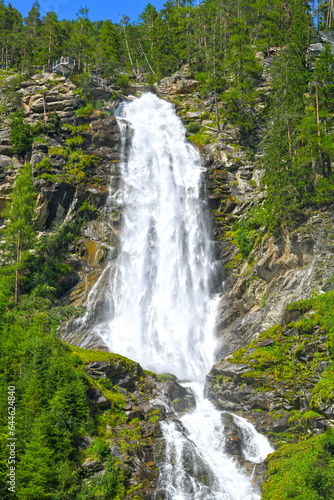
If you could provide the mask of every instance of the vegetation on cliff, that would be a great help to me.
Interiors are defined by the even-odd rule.
[[[333,364],[334,350],[333,345],[334,323],[333,307],[334,293],[329,292],[310,299],[289,304],[286,309],[283,325],[279,324],[262,333],[248,345],[233,354],[214,367],[208,379],[211,397],[221,409],[240,412],[255,423],[260,430],[266,433],[279,449],[267,458],[268,469],[263,487],[263,499],[325,499],[333,497],[332,471],[333,467],[333,432],[331,428],[334,387]]]

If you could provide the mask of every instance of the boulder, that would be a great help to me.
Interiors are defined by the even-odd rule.
[[[93,405],[98,408],[102,410],[104,410],[108,409],[111,405],[110,401],[105,397],[99,389],[90,387],[92,388],[88,388],[87,394]]]

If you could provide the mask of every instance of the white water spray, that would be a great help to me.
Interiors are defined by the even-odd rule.
[[[114,289],[115,314],[103,339],[110,350],[139,361],[145,368],[160,372],[170,371],[182,379],[202,380],[213,364],[214,345],[213,310],[214,306],[210,292],[210,280],[212,272],[212,252],[208,219],[201,200],[200,191],[203,168],[200,156],[194,147],[187,142],[183,125],[170,104],[150,94],[146,94],[140,98],[123,106],[122,117],[129,123],[132,130],[131,148],[127,160],[121,163],[122,185],[117,199],[124,207],[123,229],[121,234],[122,250],[117,263],[120,286]]]
[[[167,492],[167,499],[176,500],[259,500],[260,496],[254,492],[249,479],[241,472],[228,454],[224,451],[225,439],[225,428],[221,413],[203,396],[203,385],[195,382],[185,384],[192,389],[196,399],[196,410],[183,416],[181,421],[187,433],[182,433],[175,423],[162,423],[165,440],[167,444],[167,460],[163,466],[159,487]],[[244,418],[233,416],[234,424],[241,434],[247,429],[247,436],[241,440],[244,445],[242,452],[246,460],[259,464],[273,450],[265,437],[261,435]]]

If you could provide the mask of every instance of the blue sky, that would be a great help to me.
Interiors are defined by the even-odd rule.
[[[55,11],[60,19],[74,19],[80,7],[89,7],[89,17],[92,21],[109,19],[113,22],[119,22],[122,15],[126,15],[130,18],[131,22],[136,21],[148,3],[153,4],[159,11],[166,0],[111,0],[107,1],[91,0],[39,0],[42,16],[48,11]],[[34,0],[11,0],[12,6],[19,10],[25,17],[31,8]],[[5,0],[6,6],[10,1]]]

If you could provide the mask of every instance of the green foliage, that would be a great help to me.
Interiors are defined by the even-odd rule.
[[[125,496],[126,490],[124,485],[125,481],[125,476],[124,471],[120,469],[120,464],[115,457],[109,457],[106,462],[106,473],[99,478],[95,479],[91,482],[89,487],[84,484],[77,496],[77,500],[93,500],[99,498],[118,500],[122,500]]]
[[[103,461],[103,460],[107,458],[110,453],[108,444],[100,438],[97,438],[94,443],[93,448],[93,449],[96,453],[99,459]]]
[[[23,115],[22,111],[17,111],[11,116],[10,123],[10,142],[13,147],[13,152],[20,155],[30,149],[33,142],[33,132],[32,127],[24,122]]]
[[[48,297],[51,301],[62,292],[64,292],[61,285],[61,278],[69,273],[73,269],[68,265],[64,261],[60,254],[51,258],[46,255],[40,254],[35,254],[28,257],[25,262],[25,277],[23,283],[23,293],[32,293],[36,296]]]
[[[87,118],[91,115],[94,110],[93,104],[89,103],[87,105],[76,110],[76,116],[79,117],[83,118]]]
[[[201,146],[206,145],[210,143],[211,137],[210,135],[204,132],[204,128],[203,130],[201,129],[200,131],[193,135],[189,136],[189,140],[195,144],[200,147]]]
[[[119,74],[116,79],[116,85],[122,89],[125,90],[129,87],[130,82],[129,75],[127,74]]]
[[[57,112],[56,111],[52,111],[54,112],[49,113],[47,117],[47,132],[55,132],[59,129],[61,125],[61,121],[59,116]]]
[[[10,201],[4,213],[6,224],[3,234],[5,242],[4,247],[6,254],[10,260],[17,258],[18,244],[18,237],[20,237],[20,246],[23,252],[31,248],[35,239],[35,232],[33,226],[33,221],[35,213],[36,195],[32,177],[32,168],[29,162],[20,171],[15,181]]]
[[[108,352],[102,351],[93,351],[77,347],[78,346],[70,346],[71,351],[79,358],[80,358],[83,364],[89,364],[95,361],[101,361],[110,362],[121,361],[123,365],[125,365],[129,370],[133,369],[135,363],[129,359],[123,356],[116,354]],[[123,402],[125,399],[123,396]]]
[[[332,429],[328,429],[325,434],[301,442],[297,444],[288,444],[283,446],[270,457],[269,468],[266,476],[266,480],[263,484],[262,500],[287,500],[291,499],[302,500],[326,500],[334,497],[334,435]]]
[[[238,247],[243,255],[244,256],[248,256],[251,251],[253,248],[254,243],[254,239],[250,239],[242,229],[238,229],[236,232],[236,242]]]
[[[48,300],[31,298],[28,304],[23,300],[16,306],[11,305],[4,313],[0,329],[0,349],[2,362],[0,374],[1,400],[0,419],[3,424],[8,420],[5,401],[8,385],[15,385],[16,409],[16,427],[15,431],[17,438],[16,488],[18,497],[26,499],[45,498],[56,499],[70,497],[77,488],[78,474],[77,463],[77,450],[72,443],[83,433],[92,431],[92,424],[86,399],[88,384],[85,375],[75,368],[75,359],[68,348],[57,339],[55,329],[56,323],[49,318],[50,304]],[[0,444],[0,489],[2,498],[6,498],[7,451],[6,440]],[[5,281],[1,274],[0,281],[0,294]]]
[[[256,59],[254,49],[251,45],[249,35],[249,29],[247,21],[245,17],[239,17],[238,19],[234,19],[231,26],[231,31],[227,49],[228,54],[225,60],[225,69],[227,73],[227,77],[229,89],[223,95],[226,111],[226,117],[232,124],[237,126],[240,131],[241,139],[245,140],[254,129],[256,113],[254,111],[254,107],[257,102],[257,95],[254,90],[260,78],[262,70],[261,66]]]
[[[104,76],[111,76],[115,74],[115,68],[119,67],[120,60],[122,49],[122,43],[120,34],[116,26],[112,24],[108,19],[103,24],[100,31],[100,42],[98,47],[98,51],[101,67],[103,68],[103,72]]]
[[[86,124],[81,124],[76,126],[68,124],[64,124],[64,128],[67,130],[68,130],[73,134],[75,134],[90,130],[90,127],[88,123],[84,123]]]
[[[66,164],[64,168],[64,177],[67,182],[74,183],[82,183],[86,180],[87,176],[86,172],[88,168],[96,166],[99,161],[98,157],[91,155],[84,154],[81,150],[71,152],[69,155]]]
[[[60,256],[67,250],[69,244],[73,243],[76,237],[80,235],[82,225],[87,222],[96,218],[97,216],[97,209],[90,201],[86,199],[79,208],[74,218],[67,222],[59,225],[55,228],[53,232],[41,238],[37,247],[37,251],[51,257]]]
[[[98,484],[102,491],[102,495],[106,498],[112,498],[116,500],[122,500],[125,495],[125,488],[124,484],[125,480],[125,476],[124,471],[120,470],[119,463],[114,457],[110,457],[106,463],[106,474],[102,476],[98,483]]]
[[[43,158],[40,162],[35,165],[35,169],[38,170],[46,170],[50,169],[50,162],[48,158]]]
[[[300,320],[284,327],[277,325],[262,333],[247,346],[234,352],[231,362],[249,365],[249,369],[242,376],[246,383],[263,391],[277,391],[280,395],[284,390],[284,397],[291,405],[289,412],[290,434],[294,427],[299,436],[308,436],[307,429],[312,426],[312,421],[322,415],[325,408],[332,404],[334,399],[334,380],[333,363],[327,351],[322,347],[312,352],[312,358],[305,362],[304,352],[309,353],[308,348],[309,343],[313,344],[327,333],[327,344],[330,348],[332,359],[333,357],[334,315],[334,292],[328,292],[307,300],[293,303],[287,306],[287,311],[298,311],[302,316]],[[306,385],[312,395],[309,410],[300,410],[298,400],[304,393]],[[321,380],[310,383],[314,377],[314,373],[321,373]],[[323,372],[320,363],[329,364]]]
[[[166,373],[164,374],[158,374],[157,376],[157,380],[161,382],[170,382],[176,379],[175,378],[172,374]]]
[[[193,134],[195,134],[200,131],[201,127],[200,123],[192,122],[188,124],[187,128],[187,132]]]
[[[76,135],[74,136],[69,138],[65,140],[65,144],[70,147],[77,146],[81,145],[84,141],[82,137],[80,135]]]

